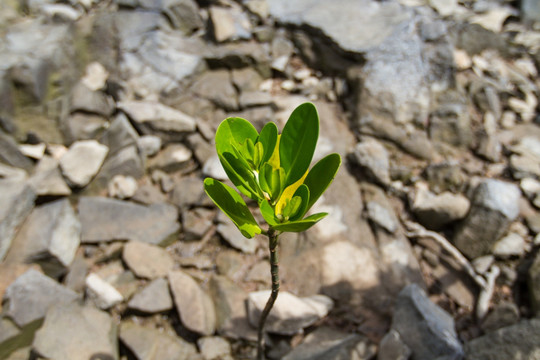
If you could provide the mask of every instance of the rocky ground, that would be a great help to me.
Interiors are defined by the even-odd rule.
[[[540,359],[540,269],[540,79],[540,11],[538,1],[468,0],[240,0],[3,0],[0,6],[0,359],[254,359],[256,322],[271,287],[266,239],[246,240],[206,196],[202,187],[203,177],[225,178],[212,144],[216,127],[226,116],[242,116],[260,127],[269,120],[282,127],[294,107],[309,100],[315,104],[320,114],[321,131],[316,158],[338,151],[345,163],[317,208],[331,215],[305,234],[280,237],[282,290],[267,326],[268,359],[501,359]]]

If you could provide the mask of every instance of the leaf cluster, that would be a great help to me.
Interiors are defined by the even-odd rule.
[[[303,103],[292,112],[280,135],[277,126],[272,122],[266,124],[259,133],[249,121],[238,117],[231,117],[222,121],[217,130],[215,140],[218,157],[229,179],[243,195],[257,202],[262,215],[269,227],[277,231],[300,232],[306,230],[325,217],[328,213],[319,213],[304,217],[316,201],[324,192],[333,180],[341,164],[340,154],[333,153],[321,159],[310,169],[319,134],[319,116],[313,103]],[[211,178],[205,178],[204,183],[205,191],[213,201],[233,222],[245,237],[250,238],[263,231],[254,218],[241,195],[228,185]]]

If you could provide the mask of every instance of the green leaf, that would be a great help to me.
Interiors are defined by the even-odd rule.
[[[293,184],[303,176],[309,168],[315,149],[319,133],[319,120],[316,108],[312,103],[304,103],[295,109],[289,118],[285,126],[281,135],[279,146],[280,164],[284,168],[286,175],[286,186]]]
[[[275,215],[274,210],[267,200],[264,200],[258,204],[262,215],[266,222],[271,226],[272,226],[278,223],[276,219],[275,220]]]
[[[241,196],[232,188],[212,178],[206,178],[204,181],[204,187],[207,194],[220,209],[230,218],[244,236],[251,239],[255,234],[260,234],[261,230]]]
[[[259,175],[259,182],[261,189],[267,193],[270,197],[272,201],[277,200],[281,194],[283,189],[282,186],[284,183],[285,177],[283,168],[275,169],[268,163],[264,163],[261,167]]]
[[[258,200],[262,197],[262,193],[254,173],[239,159],[230,153],[224,153],[220,159],[224,167],[227,166],[231,171],[229,178],[238,189],[245,195],[254,200]]]
[[[327,213],[317,213],[306,218],[302,220],[293,221],[279,224],[272,225],[270,224],[272,228],[279,231],[296,232],[301,232],[306,230],[310,228],[327,215]]]
[[[341,164],[341,159],[340,154],[334,153],[328,155],[317,162],[309,172],[304,181],[304,183],[309,189],[310,198],[306,211],[310,209],[313,205],[326,190],[333,180]]]
[[[262,164],[268,161],[272,155],[276,146],[278,135],[278,127],[272,122],[268,122],[263,128],[260,133],[258,141],[263,145],[263,153]]]
[[[310,192],[308,187],[304,184],[302,184],[296,191],[293,196],[293,200],[296,197],[301,199],[301,201],[298,207],[297,211],[290,216],[290,220],[293,221],[300,219],[302,219],[308,209],[308,205],[310,197]]]

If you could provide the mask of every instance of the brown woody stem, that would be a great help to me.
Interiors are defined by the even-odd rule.
[[[277,249],[278,241],[278,235],[274,229],[270,228],[267,233],[269,240],[270,261],[271,271],[272,287],[271,294],[260,317],[258,327],[258,337],[257,360],[264,360],[264,354],[263,333],[265,322],[277,298],[280,286],[279,281],[279,269]]]

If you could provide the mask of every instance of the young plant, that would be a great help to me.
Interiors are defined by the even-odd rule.
[[[277,249],[279,235],[284,232],[301,232],[307,230],[327,215],[327,213],[317,213],[306,217],[307,212],[324,192],[333,180],[341,164],[340,155],[335,153],[328,155],[320,160],[310,169],[319,133],[319,119],[315,105],[305,102],[293,111],[280,135],[276,124],[268,122],[259,133],[251,123],[244,119],[236,117],[227,118],[218,127],[215,138],[216,148],[219,159],[230,180],[242,194],[256,202],[267,225],[262,227],[257,223],[241,195],[228,185],[211,178],[205,178],[204,183],[205,192],[213,201],[233,222],[245,237],[251,238],[257,234],[267,235],[269,242],[272,288],[271,295],[259,319],[257,358],[263,360],[263,347],[262,336],[265,321],[278,295],[279,289],[279,279]]]

